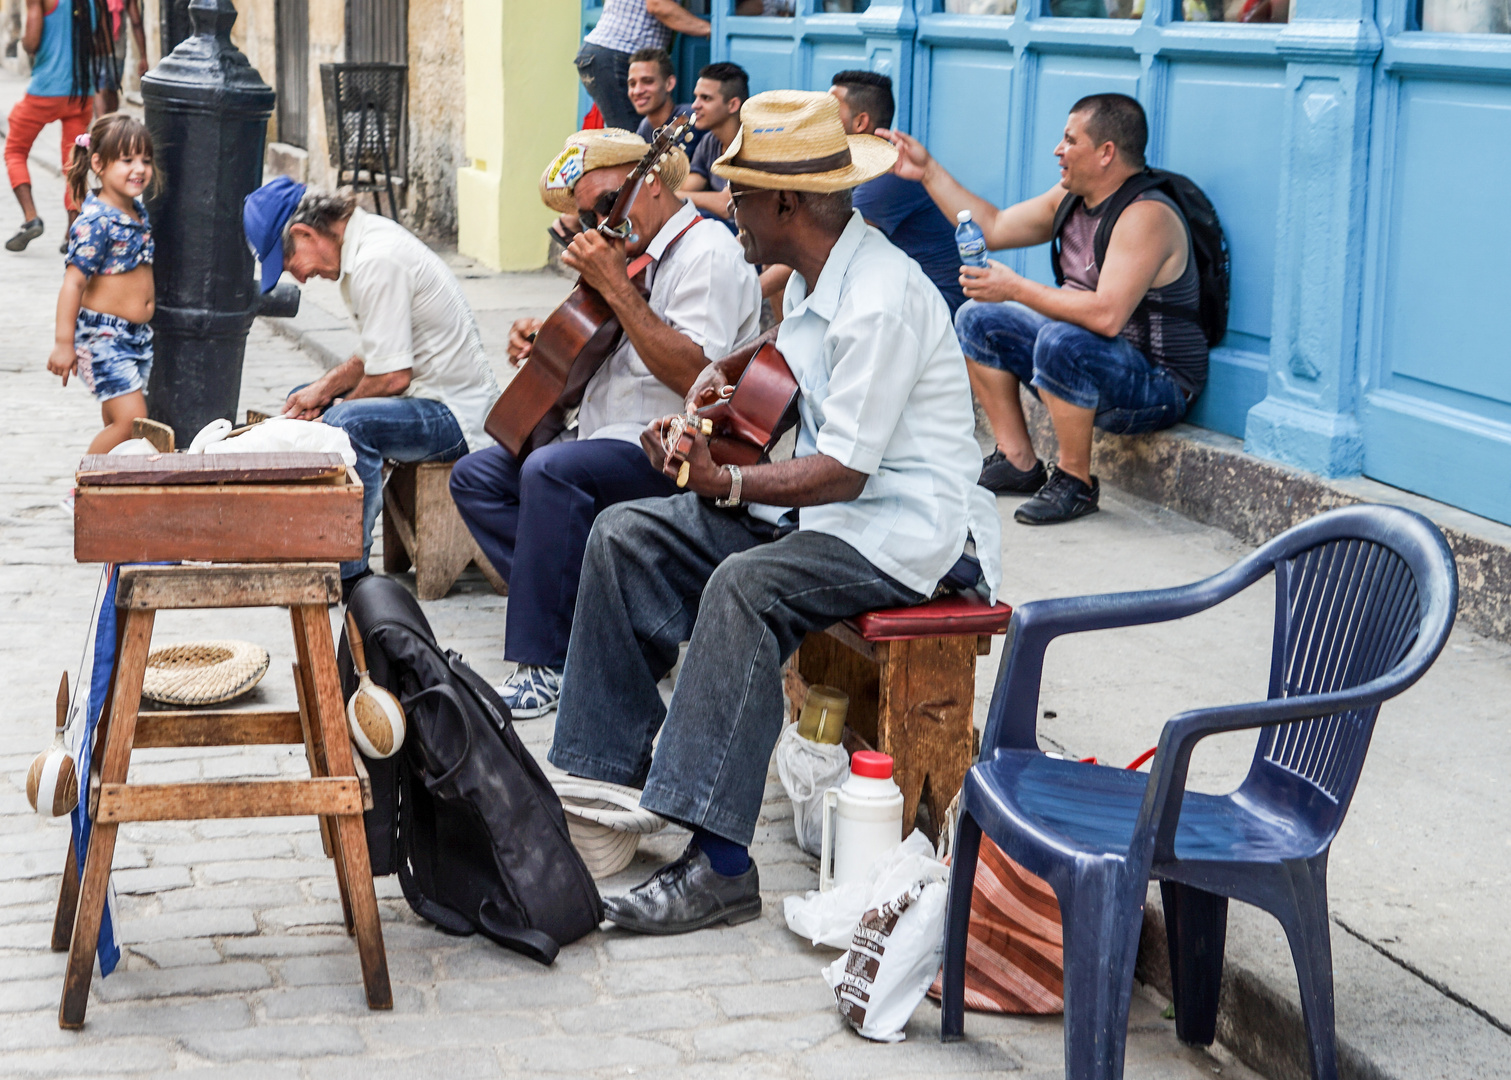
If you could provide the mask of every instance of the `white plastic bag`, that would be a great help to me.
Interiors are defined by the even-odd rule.
[[[204,446],[203,452],[208,454],[227,453],[259,453],[293,451],[339,453],[347,466],[356,465],[356,456],[345,430],[322,423],[289,418],[275,417],[259,423],[240,435]]]
[[[798,734],[798,723],[787,724],[780,738],[776,753],[777,771],[784,788],[792,803],[794,828],[798,845],[809,854],[820,855],[822,824],[822,805],[824,792],[829,788],[843,784],[849,777],[849,756],[843,745],[818,744]]]
[[[158,449],[148,440],[144,438],[127,439],[106,453],[111,455],[126,456],[144,456],[159,453]]]
[[[838,885],[827,892],[811,891],[802,897],[789,896],[784,899],[784,913],[789,929],[814,943],[844,949],[850,946],[858,923],[865,912],[883,905],[904,893],[916,882],[946,882],[949,869],[934,856],[933,848],[923,832],[915,830],[906,840],[876,861],[865,881]]]
[[[855,930],[849,950],[822,972],[835,994],[840,1012],[861,1036],[877,1041],[896,1042],[906,1038],[903,1029],[937,975],[941,963],[948,888],[944,882],[917,880],[897,897],[864,913]]]
[[[204,453],[208,447],[223,441],[233,428],[232,422],[224,418],[217,418],[204,426],[194,437],[186,452],[192,454]]]

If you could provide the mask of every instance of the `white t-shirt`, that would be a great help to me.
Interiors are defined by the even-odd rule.
[[[759,326],[761,299],[759,280],[735,238],[721,222],[700,218],[696,208],[687,202],[658,232],[646,251],[655,260],[646,271],[650,287],[649,307],[664,322],[700,346],[709,361],[721,358],[755,335]],[[578,416],[577,438],[612,438],[638,443],[641,432],[650,421],[685,410],[684,396],[661,382],[643,361],[626,336],[587,385]],[[694,226],[672,246],[672,241],[690,225]]]
[[[812,292],[801,275],[793,272],[784,295],[784,317],[776,343],[800,385],[800,420],[794,457],[822,453],[869,477],[857,499],[801,508],[799,526],[843,539],[879,569],[919,593],[929,595],[961,555],[969,532],[993,599],[1000,582],[1000,524],[993,495],[977,484],[982,459],[973,435],[975,422],[965,360],[944,299],[916,262],[892,244],[857,211],[832,249]],[[753,504],[749,512],[774,524],[786,512],[784,508]]]
[[[340,289],[358,327],[365,374],[373,376],[409,369],[412,379],[401,395],[439,401],[451,410],[472,452],[489,444],[482,425],[501,391],[483,351],[476,321],[454,275],[437,254],[397,222],[358,209],[347,222],[342,247]]]

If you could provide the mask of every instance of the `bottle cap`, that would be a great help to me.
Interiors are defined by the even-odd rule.
[[[972,220],[972,211],[965,209],[957,212],[957,222],[964,223]]]
[[[851,755],[850,769],[853,775],[881,780],[890,779],[893,775],[893,758],[889,755],[873,751],[858,751]]]

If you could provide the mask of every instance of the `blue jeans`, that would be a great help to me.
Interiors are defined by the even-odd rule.
[[[148,324],[135,324],[117,316],[80,307],[76,322],[74,341],[79,374],[85,385],[100,402],[146,389],[153,362],[153,328]]]
[[[721,511],[692,493],[618,504],[598,515],[585,554],[550,762],[574,774],[643,788],[642,807],[746,846],[752,839],[766,784],[768,764],[783,722],[782,665],[807,634],[871,609],[917,604],[926,598],[882,573],[848,543],[823,533],[799,530],[772,541],[767,527],[740,512]],[[684,640],[689,644],[669,706],[664,706],[656,684],[672,669]]]
[[[1168,428],[1183,419],[1189,402],[1169,370],[1152,361],[1122,337],[1108,338],[1069,323],[1054,321],[1021,304],[966,302],[956,314],[956,330],[968,360],[1014,375],[1037,396],[1041,389],[1072,405],[1095,411],[1095,426],[1113,434],[1136,434]]]
[[[635,133],[641,119],[628,98],[627,85],[630,54],[584,41],[575,59],[581,82],[589,95],[598,106],[607,127],[616,127]]]
[[[344,580],[366,571],[375,523],[382,506],[382,469],[385,459],[401,462],[453,461],[467,451],[464,435],[449,408],[438,401],[415,397],[377,397],[343,401],[328,408],[322,418],[325,424],[345,430],[357,455],[355,469],[364,486],[363,525],[363,553],[360,560],[341,563],[340,573]]]
[[[462,458],[453,469],[450,485],[456,507],[485,555],[509,585],[504,660],[560,668],[565,664],[585,549],[594,520],[607,507],[624,501],[675,494],[674,482],[652,467],[641,446],[616,439],[590,439],[549,444],[529,454],[522,467],[502,446],[491,446]]]

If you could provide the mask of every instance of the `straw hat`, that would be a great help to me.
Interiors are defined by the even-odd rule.
[[[640,790],[609,782],[573,777],[551,767],[546,774],[562,804],[571,840],[593,877],[599,880],[620,872],[633,860],[640,836],[658,831],[666,825],[664,818],[639,806]]]
[[[142,692],[143,696],[163,704],[198,705],[226,702],[252,689],[262,678],[269,666],[269,653],[254,643],[231,640],[220,640],[177,645],[154,650],[147,659]]]
[[[742,106],[740,131],[713,166],[713,172],[729,181],[760,188],[828,193],[850,189],[891,170],[899,152],[886,140],[870,135],[846,135],[840,118],[837,100],[830,93],[787,90],[768,91],[749,98]]]
[[[616,127],[580,131],[568,137],[564,149],[547,167],[540,178],[540,195],[546,206],[561,213],[576,213],[578,208],[573,196],[576,183],[588,172],[602,168],[640,162],[650,145],[637,135]],[[680,147],[672,147],[661,162],[656,172],[669,191],[677,191],[688,175],[688,159]]]

